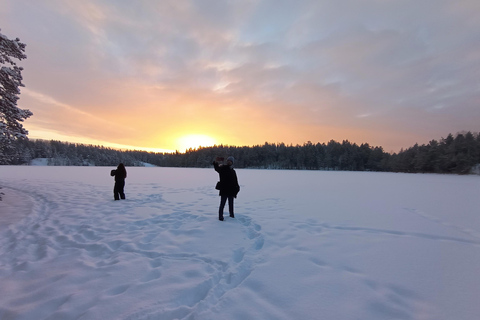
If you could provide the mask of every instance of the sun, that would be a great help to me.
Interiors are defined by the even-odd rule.
[[[176,144],[178,146],[178,150],[182,152],[184,152],[189,149],[192,148],[192,149],[200,147],[206,147],[215,145],[218,142],[214,138],[207,135],[199,134],[189,134],[191,135],[186,135],[181,137],[177,139]]]

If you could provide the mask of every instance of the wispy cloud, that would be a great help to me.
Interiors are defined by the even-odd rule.
[[[48,125],[49,130],[91,137],[113,143],[176,149],[172,142],[180,135],[196,134],[212,136],[222,143],[249,144],[272,142],[300,143],[307,141],[349,140],[383,146],[389,151],[438,138],[462,130],[478,131],[480,91],[480,6],[477,0],[376,1],[372,0],[313,1],[147,1],[121,2],[108,0],[79,2],[7,0],[0,11],[2,33],[10,37],[20,37],[27,45],[28,59],[23,62],[25,82],[31,97],[21,97],[20,104],[36,113],[29,121],[37,126]],[[85,120],[69,126],[65,123],[76,114]],[[64,109],[56,116],[47,110]]]

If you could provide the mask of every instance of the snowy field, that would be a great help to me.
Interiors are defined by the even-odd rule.
[[[109,174],[111,168],[89,167],[26,167],[0,166],[0,191],[5,194],[0,204],[0,319],[129,319],[235,319],[285,319],[367,320],[406,319],[464,320],[480,319],[480,176],[466,176],[346,172],[237,170],[241,189],[236,204],[236,219],[216,220],[219,198],[214,186],[219,177],[213,169],[127,168],[126,192],[127,200],[113,202],[113,181]]]

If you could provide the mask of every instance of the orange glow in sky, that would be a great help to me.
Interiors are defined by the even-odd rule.
[[[348,11],[333,2],[312,0],[273,2],[217,1],[206,6],[200,1],[40,1],[4,0],[0,11],[1,33],[11,39],[19,38],[26,46],[27,59],[20,61],[24,85],[17,106],[33,111],[33,115],[23,123],[31,138],[50,139],[125,149],[172,152],[216,144],[246,146],[273,143],[298,144],[348,140],[353,143],[368,143],[394,152],[462,131],[478,131],[479,111],[480,20],[478,16],[478,1],[431,1],[420,7],[414,2],[387,2],[379,7],[377,1],[352,2]]]
[[[176,143],[179,148],[177,149],[181,152],[191,148],[194,149],[200,147],[207,147],[215,145],[219,143],[213,138],[209,136],[200,134],[191,134],[189,135],[183,136],[179,138],[178,138]]]

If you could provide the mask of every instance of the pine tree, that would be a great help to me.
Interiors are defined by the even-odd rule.
[[[23,126],[22,122],[33,114],[28,109],[21,109],[17,107],[20,91],[18,87],[23,86],[21,72],[23,68],[18,66],[13,59],[21,60],[26,58],[25,51],[26,45],[20,42],[20,39],[10,40],[0,32],[0,126],[0,164],[4,164],[9,163],[8,156],[9,150],[12,146],[12,142],[21,138],[27,138],[28,132]]]

